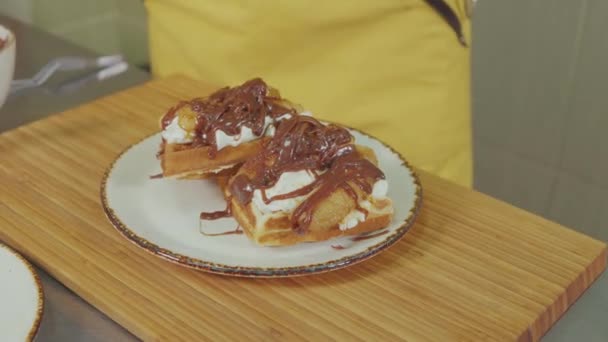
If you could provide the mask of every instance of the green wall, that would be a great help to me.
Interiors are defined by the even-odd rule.
[[[0,12],[4,13],[62,37],[77,44],[88,48],[101,54],[107,54],[120,52],[124,54],[131,63],[139,65],[148,63],[148,56],[145,8],[141,0],[4,0]]]

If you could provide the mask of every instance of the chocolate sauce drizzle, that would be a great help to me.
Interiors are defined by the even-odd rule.
[[[216,236],[235,235],[240,235],[244,233],[240,226],[241,225],[237,225],[236,229],[228,231],[217,233],[206,233],[201,230],[201,233],[205,236],[213,237]]]
[[[222,210],[223,211],[207,212],[201,212],[200,216],[200,220],[216,220],[222,218],[231,217],[232,215],[231,206],[230,204],[231,200],[227,198],[227,204],[226,209]]]
[[[216,220],[221,218],[230,217],[232,216],[231,208],[230,204],[230,200],[228,198],[227,203],[227,208],[221,211],[209,212],[210,213],[202,212],[200,215],[200,221],[207,220]],[[204,236],[219,236],[235,234],[243,234],[243,230],[241,229],[240,225],[236,225],[238,226],[233,230],[217,233],[205,233],[201,228],[200,231]]]
[[[240,134],[243,126],[249,127],[256,136],[264,135],[265,121],[267,116],[273,119],[285,114],[297,115],[296,105],[282,98],[276,89],[269,87],[261,78],[255,78],[233,88],[225,87],[205,98],[196,98],[189,101],[182,101],[170,109],[161,120],[161,124],[163,131],[178,115],[178,123],[181,128],[193,135],[192,146],[209,146],[209,157],[214,158],[217,153],[217,147],[215,139],[215,134],[219,129],[228,135],[235,136]]]
[[[231,195],[241,204],[246,205],[251,201],[255,190],[261,190],[263,199],[266,203],[277,200],[309,195],[294,211],[291,218],[293,230],[298,233],[306,232],[311,223],[315,209],[322,201],[338,189],[342,189],[358,204],[358,196],[355,187],[367,194],[371,193],[374,182],[385,177],[383,172],[356,151],[352,135],[344,128],[333,124],[325,125],[312,117],[304,116],[296,116],[288,120],[281,121],[274,136],[264,147],[261,153],[243,165],[244,171],[235,177],[230,184]],[[311,184],[294,191],[269,198],[266,195],[265,190],[275,185],[282,173],[305,170],[317,176]],[[363,207],[358,209],[367,214]]]
[[[382,231],[369,234],[360,235],[352,238],[352,241],[357,242],[355,241],[360,241],[377,237],[385,234],[388,233],[388,230],[384,230]]]
[[[353,237],[350,239],[352,242],[356,242],[373,238],[386,234],[390,231],[386,230],[365,234],[360,235]],[[352,244],[347,246],[341,245],[331,245],[331,249],[332,248],[336,250],[341,250],[346,249],[352,246]]]

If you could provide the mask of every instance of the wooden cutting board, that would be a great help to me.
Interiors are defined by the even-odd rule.
[[[214,88],[183,77],[173,77],[148,83],[0,135],[0,239],[17,249],[85,299],[135,334],[146,340],[324,340],[424,340],[437,341],[460,340],[538,340],[606,267],[606,246],[602,243],[486,196],[420,171],[424,193],[423,209],[416,224],[401,242],[373,259],[345,269],[320,275],[288,279],[243,279],[207,274],[175,265],[148,254],[123,238],[109,223],[100,204],[99,187],[104,170],[123,149],[156,130],[159,116],[177,100],[203,95]]]

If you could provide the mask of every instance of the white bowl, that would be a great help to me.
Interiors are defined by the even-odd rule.
[[[0,25],[0,39],[7,41],[3,48],[0,51],[0,107],[3,105],[9,92],[14,72],[16,48],[16,40],[14,34],[4,26]]]

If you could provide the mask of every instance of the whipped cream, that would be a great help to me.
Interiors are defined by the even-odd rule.
[[[276,129],[275,125],[270,125],[265,128],[265,136],[272,137],[276,133]],[[283,120],[289,119],[293,116],[291,114],[287,113],[280,116],[275,119],[276,122]]]
[[[361,222],[365,221],[365,213],[356,209],[353,209],[339,224],[339,229],[343,231],[350,229],[354,227]]]
[[[260,136],[255,135],[250,128],[246,126],[242,126],[241,129],[240,134],[232,136],[233,135],[227,135],[224,131],[218,130],[216,133],[216,144],[218,151],[227,146],[235,146],[258,139]],[[278,117],[274,120],[268,116],[265,117],[263,135],[268,136],[274,136],[276,129],[274,123],[279,121],[291,118],[292,114],[287,113]]]
[[[361,222],[365,221],[366,217],[364,213],[360,211],[355,208],[339,223],[339,229],[343,231],[350,229],[354,227]],[[382,179],[375,182],[374,184],[370,196],[375,199],[379,199],[386,198],[388,190],[388,182]],[[368,200],[364,200],[359,202],[359,207],[368,210],[372,210],[372,204]]]
[[[227,135],[224,131],[220,130],[216,131],[215,135],[216,145],[218,150],[220,150],[227,146],[238,146],[244,143],[252,141],[259,138],[260,136],[255,135],[250,127],[245,126],[241,126],[240,134],[236,135]],[[272,118],[266,115],[264,123],[264,132],[270,126],[274,127]]]
[[[290,213],[307,198],[309,197],[311,193],[301,196],[285,199],[272,201],[267,204],[263,201],[261,189],[254,191],[252,200],[253,204],[258,210],[253,212],[256,214],[256,219],[261,225],[273,217],[279,216],[285,213]],[[293,192],[314,182],[315,176],[306,170],[291,172],[286,172],[281,175],[277,182],[273,187],[266,189],[266,195],[269,199],[275,196]],[[365,213],[354,208],[339,224],[339,229],[343,231],[353,228],[361,222],[365,221],[366,217]],[[386,180],[378,180],[373,186],[370,197],[380,199],[386,197],[388,190],[388,184]],[[372,210],[372,203],[366,199],[359,202],[359,207],[369,210]]]
[[[193,137],[191,133],[189,133],[185,130],[179,125],[179,119],[177,115],[166,128],[161,133],[166,142],[170,144],[182,144],[189,143],[193,141]]]
[[[254,132],[248,126],[241,126],[241,133],[236,135],[229,135],[225,132],[220,130],[215,133],[215,141],[218,151],[227,146],[237,146],[254,140],[261,137],[252,133]],[[273,120],[269,115],[264,118],[264,130],[262,135],[269,137],[273,137],[276,130],[274,123],[283,120],[291,119],[291,114],[286,113]]]
[[[376,182],[373,186],[371,196],[375,198],[383,198],[387,197],[388,189],[388,183],[386,180],[382,179],[377,181]]]
[[[259,137],[252,132],[251,128],[246,126],[242,126],[239,134],[234,136],[228,135],[223,131],[221,130],[216,131],[215,138],[217,150],[221,150],[227,146],[237,146],[244,143],[254,140]],[[265,123],[265,129],[266,127],[266,121]]]
[[[255,135],[250,127],[242,126],[239,134],[235,135],[229,135],[221,130],[216,131],[215,138],[217,149],[218,151],[228,146],[237,146],[260,138],[261,136]],[[185,131],[179,124],[179,115],[177,115],[165,129],[160,133],[167,143],[182,144],[189,143],[193,141],[192,133]],[[266,136],[274,136],[276,129],[274,122],[290,119],[293,116],[289,113],[286,113],[273,120],[270,116],[265,116],[263,135]],[[310,112],[303,112],[302,115],[311,115]]]
[[[286,172],[281,175],[273,187],[266,189],[266,194],[267,198],[271,198],[275,196],[292,192],[310,184],[315,181],[315,176],[305,169],[300,171],[290,172]],[[263,200],[261,190],[258,189],[253,192],[253,203],[261,213],[268,214],[280,212],[284,212],[288,213],[293,211],[297,206],[307,198],[311,194],[279,200],[274,200],[267,204]]]
[[[276,118],[276,121],[286,120],[291,118],[293,116],[289,113],[286,113]],[[303,115],[303,114],[304,113],[300,114]],[[313,115],[308,115],[311,116]]]

